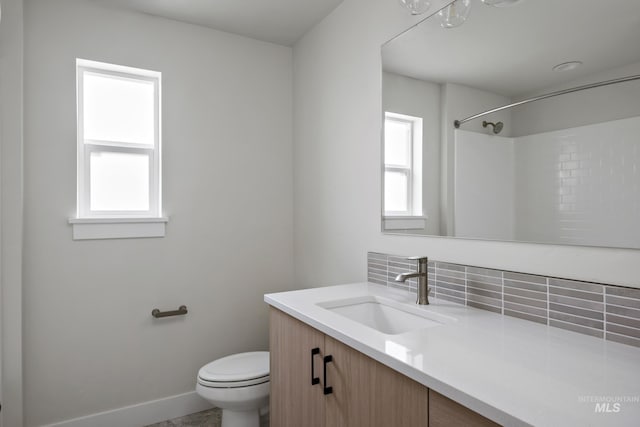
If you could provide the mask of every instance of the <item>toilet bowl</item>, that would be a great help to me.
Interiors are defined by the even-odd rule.
[[[222,410],[222,427],[259,427],[260,410],[268,406],[270,385],[269,380],[269,352],[262,351],[234,354],[214,361],[202,367],[198,373],[196,391],[203,398]]]

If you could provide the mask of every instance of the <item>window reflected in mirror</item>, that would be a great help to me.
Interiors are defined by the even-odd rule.
[[[384,157],[384,208],[385,216],[422,216],[422,118],[414,117],[386,111],[384,129],[385,136]]]

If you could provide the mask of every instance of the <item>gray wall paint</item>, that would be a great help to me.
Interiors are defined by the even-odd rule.
[[[396,3],[385,0],[345,0],[340,6],[294,46],[294,60],[295,260],[296,284],[305,287],[340,283],[366,279],[366,251],[389,253],[427,255],[439,260],[524,272],[640,287],[640,250],[610,249],[480,241],[457,239],[383,235],[380,230],[380,188],[381,69],[380,44],[415,22]],[[434,2],[433,11],[443,2]]]
[[[1,255],[0,262],[1,346],[1,390],[2,408],[0,425],[8,426],[21,426],[23,417],[23,401],[22,321],[22,270],[23,180],[23,164],[22,160],[23,132],[23,0],[2,0],[2,20],[0,27],[0,166],[1,175],[0,216]]]
[[[26,426],[36,426],[194,390],[197,371],[202,365],[226,354],[268,348],[267,313],[262,294],[292,288],[292,49],[182,23],[73,0],[29,0],[25,12],[25,211],[24,344]],[[73,242],[67,220],[76,210],[75,57],[162,71],[163,75],[163,99],[164,211],[170,218],[165,238]],[[183,318],[151,320],[152,308],[174,309],[183,303],[189,307],[189,314]]]

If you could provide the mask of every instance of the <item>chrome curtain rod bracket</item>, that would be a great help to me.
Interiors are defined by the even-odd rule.
[[[532,102],[566,94],[599,87],[636,80],[640,80],[640,75],[633,75],[626,77],[620,78],[584,85],[545,94],[537,96],[513,103],[489,110],[483,112],[463,119],[454,121],[454,126],[457,130],[463,124],[467,122],[484,116],[490,114],[525,104]]]
[[[177,310],[161,312],[159,309],[153,309],[151,313],[154,318],[160,318],[174,316],[182,315],[186,315],[188,312],[187,308],[185,305],[181,305]]]

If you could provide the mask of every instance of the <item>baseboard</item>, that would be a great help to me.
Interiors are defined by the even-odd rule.
[[[141,427],[205,410],[211,408],[211,404],[202,399],[196,392],[192,391],[182,394],[103,412],[98,413],[44,426],[42,427]]]

